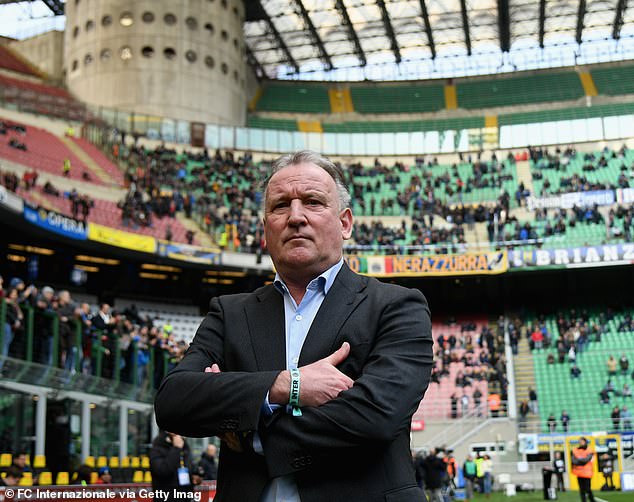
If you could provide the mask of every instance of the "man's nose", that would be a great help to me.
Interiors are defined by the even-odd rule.
[[[305,220],[305,209],[303,204],[299,199],[295,199],[290,202],[289,221],[289,225],[297,225],[302,224]]]

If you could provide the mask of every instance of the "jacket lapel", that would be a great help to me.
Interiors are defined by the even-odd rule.
[[[271,285],[256,295],[256,299],[245,307],[250,336],[259,371],[281,370],[286,368],[286,343],[284,319],[284,308],[282,296]]]
[[[361,277],[354,273],[344,264],[332,285],[321,306],[312,324],[301,351],[299,366],[309,364],[326,356],[333,352],[340,347],[335,347],[340,329],[347,319],[364,297],[365,281]]]

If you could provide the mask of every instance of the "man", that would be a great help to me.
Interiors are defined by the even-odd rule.
[[[202,453],[201,458],[199,462],[199,466],[203,468],[203,480],[213,480],[217,479],[217,465],[216,461],[217,449],[215,445],[210,443],[207,447],[205,452]]]
[[[149,453],[150,463],[150,470],[152,477],[152,488],[154,492],[161,490],[167,493],[166,502],[170,502],[178,500],[185,500],[189,502],[191,498],[187,498],[186,493],[192,491],[192,482],[191,478],[192,466],[192,459],[189,447],[182,436],[161,430],[154,439]]]
[[[591,490],[591,479],[593,475],[593,461],[594,451],[589,446],[586,437],[580,437],[578,446],[572,450],[572,456],[571,460],[572,466],[572,474],[577,476],[580,494],[581,498],[581,502],[586,502],[586,494],[589,498],[590,502],[594,502],[595,498]]]
[[[476,464],[473,459],[473,455],[469,454],[466,459],[463,465],[463,473],[465,481],[465,499],[467,502],[473,499],[474,487],[474,482],[476,481],[477,473],[477,468]]]
[[[5,477],[0,477],[0,487],[10,487],[17,486],[19,482],[23,475],[19,468],[11,466],[7,469]]]
[[[417,486],[409,448],[410,421],[429,383],[432,359],[431,325],[426,301],[421,293],[353,274],[342,260],[343,241],[351,236],[353,220],[349,197],[340,168],[315,153],[306,151],[278,158],[264,187],[264,234],[277,273],[275,282],[252,293],[215,298],[184,359],[163,381],[154,404],[160,427],[189,436],[220,436],[223,440],[219,462],[217,502],[230,501],[253,502],[388,501],[416,502],[425,499]]]

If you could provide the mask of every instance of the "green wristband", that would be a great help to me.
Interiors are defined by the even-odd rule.
[[[289,404],[292,408],[293,416],[301,416],[302,414],[301,410],[299,406],[300,388],[300,372],[298,368],[294,368],[290,370],[291,381],[290,384]]]

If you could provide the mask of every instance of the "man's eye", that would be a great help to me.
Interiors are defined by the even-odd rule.
[[[314,199],[310,199],[307,201],[307,205],[312,206],[314,206],[321,205],[321,201]]]

